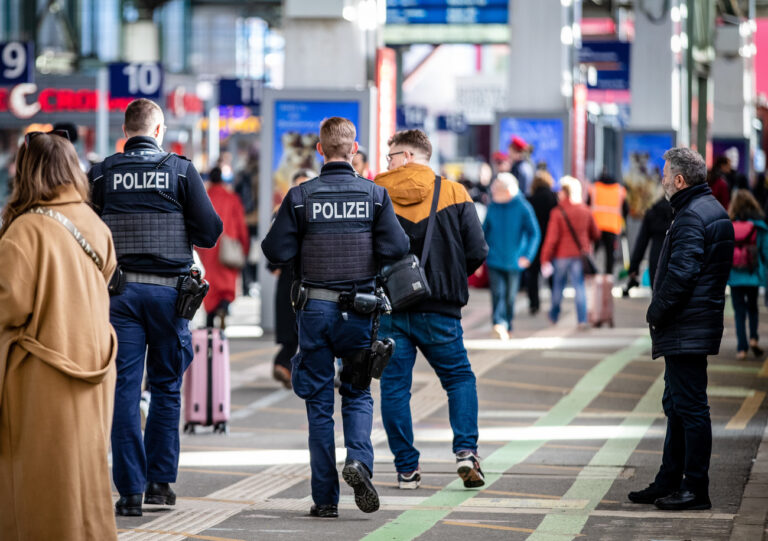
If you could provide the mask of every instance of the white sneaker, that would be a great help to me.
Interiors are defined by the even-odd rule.
[[[408,473],[404,474],[398,472],[397,476],[399,489],[410,490],[414,490],[419,488],[421,479],[421,471],[418,467],[415,471]]]
[[[503,341],[509,340],[509,335],[507,330],[504,325],[500,324],[494,324],[493,327],[493,331],[498,338]]]
[[[481,469],[477,454],[469,450],[465,450],[456,454],[457,470],[458,475],[463,480],[465,488],[477,488],[484,485],[484,475]]]

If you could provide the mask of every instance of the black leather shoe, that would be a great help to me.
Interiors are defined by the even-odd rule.
[[[336,504],[327,504],[325,505],[312,505],[310,511],[310,515],[315,517],[324,518],[338,518],[338,510]]]
[[[343,478],[346,483],[353,488],[355,496],[355,502],[359,509],[366,513],[371,513],[377,511],[380,505],[379,498],[376,490],[372,483],[370,474],[366,467],[360,462],[356,460],[351,460],[345,464],[342,473]]]
[[[685,490],[679,490],[666,497],[660,498],[654,502],[656,507],[662,510],[703,510],[712,508],[708,495],[698,496],[692,492]]]
[[[151,482],[146,485],[144,504],[165,505],[175,505],[176,501],[176,495],[168,483],[157,483]]]
[[[628,494],[628,499],[634,503],[643,504],[653,504],[659,499],[668,496],[674,492],[674,490],[661,487],[652,482],[647,488],[639,491],[633,491]]]
[[[142,494],[131,494],[133,495],[121,496],[115,505],[115,511],[117,516],[142,516]]]

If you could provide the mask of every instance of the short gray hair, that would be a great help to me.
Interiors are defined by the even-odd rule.
[[[663,154],[663,159],[669,163],[670,171],[673,175],[681,175],[688,186],[692,186],[706,183],[707,176],[707,170],[705,161],[699,153],[689,148],[683,147],[676,147],[668,150]]]

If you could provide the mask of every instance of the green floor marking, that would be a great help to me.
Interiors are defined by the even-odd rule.
[[[649,389],[633,410],[634,415],[625,419],[620,426],[637,430],[634,436],[608,440],[594,456],[588,465],[581,471],[573,484],[563,497],[563,500],[575,500],[588,501],[587,505],[580,509],[555,509],[546,516],[532,535],[528,537],[528,541],[560,541],[571,540],[578,536],[586,523],[590,514],[597,506],[611,487],[648,429],[654,422],[660,407],[664,386],[662,374]]]
[[[603,391],[615,375],[635,358],[650,349],[650,337],[643,337],[634,341],[627,347],[607,356],[582,377],[570,392],[559,401],[542,417],[532,425],[536,427],[546,427],[566,426]],[[392,521],[379,528],[363,539],[370,541],[403,541],[413,539],[427,531],[465,501],[475,496],[479,491],[465,489],[461,480],[457,479],[416,507],[403,513]],[[530,441],[512,441],[498,449],[482,461],[486,483],[484,488],[488,488],[501,478],[503,473],[525,459],[548,441],[543,439]]]

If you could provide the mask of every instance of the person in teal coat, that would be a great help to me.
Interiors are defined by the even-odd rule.
[[[514,317],[514,304],[519,285],[521,272],[528,267],[536,255],[541,239],[541,232],[533,209],[519,189],[517,179],[510,173],[500,173],[491,187],[492,197],[483,226],[484,233],[489,249],[487,260],[492,300],[492,313],[493,329],[496,336],[503,340],[508,339]]]
[[[758,308],[757,304],[759,287],[766,284],[766,269],[768,265],[768,227],[764,219],[764,215],[758,203],[748,189],[739,189],[730,203],[728,213],[734,225],[735,241],[733,264],[728,280],[734,312],[737,340],[737,359],[746,360],[748,345],[756,357],[762,356],[763,350],[758,345]],[[749,342],[747,342],[746,322],[748,317],[749,323]]]

